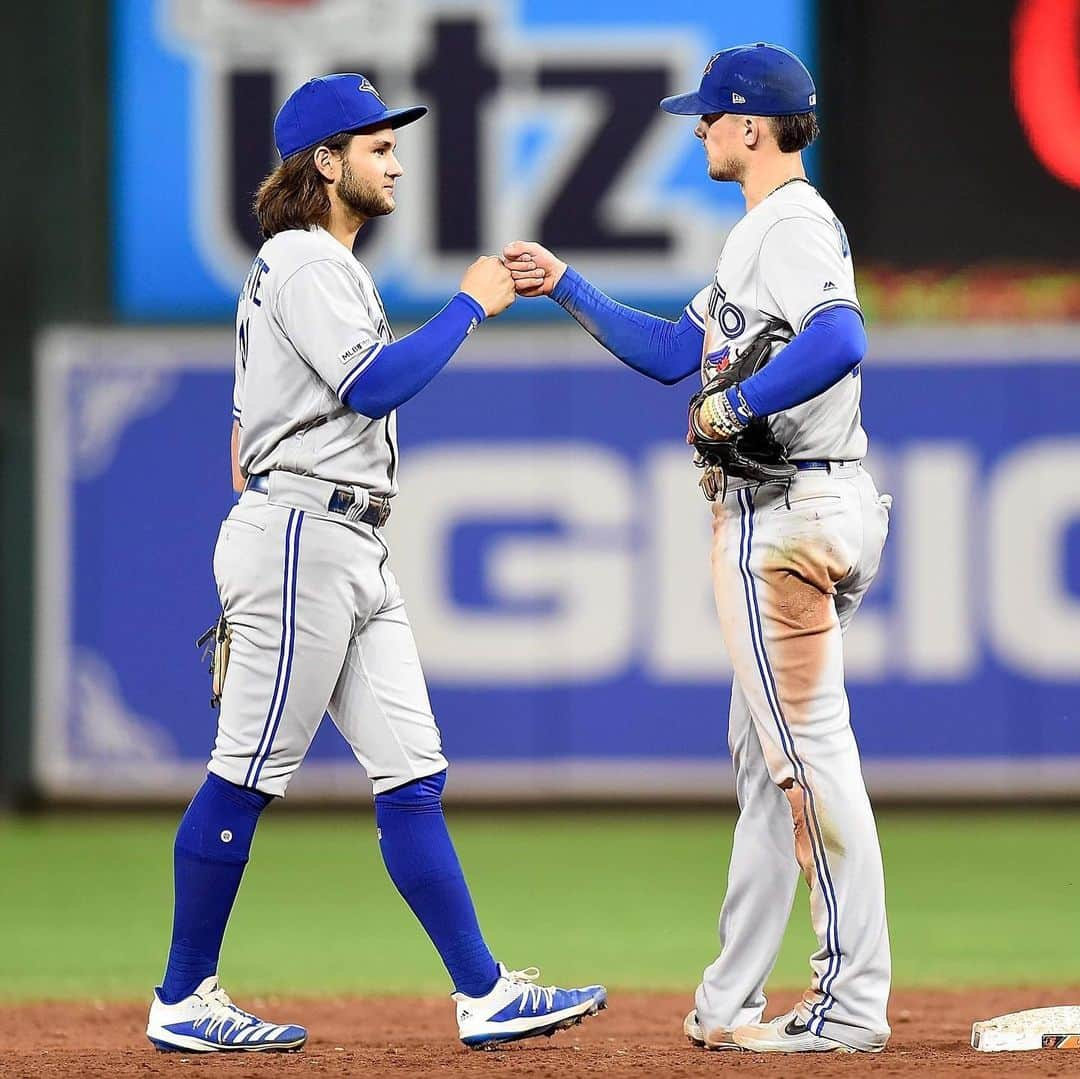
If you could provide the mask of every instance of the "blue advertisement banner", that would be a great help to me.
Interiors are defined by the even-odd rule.
[[[357,254],[373,270],[392,317],[425,318],[454,292],[467,263],[515,238],[537,239],[618,288],[619,296],[655,309],[677,310],[704,284],[727,231],[744,211],[737,186],[709,182],[691,117],[669,117],[656,108],[661,97],[696,87],[712,53],[744,41],[769,40],[791,48],[812,65],[814,0],[765,0],[715,9],[696,0],[397,0],[393,3],[313,0],[112,0],[112,204],[115,312],[123,319],[182,321],[231,320],[238,287],[261,240],[249,206],[260,180],[278,162],[272,139],[273,116],[290,91],[313,75],[354,70],[367,75],[390,104],[425,102],[433,108],[428,118],[399,132],[398,155],[407,171],[398,186],[398,211],[360,231]],[[523,306],[507,317],[543,318],[546,305]]]
[[[400,416],[401,489],[387,533],[392,563],[405,595],[459,794],[719,797],[730,791],[725,732],[730,674],[713,611],[708,564],[709,516],[683,441],[686,389],[656,386],[611,360],[576,329],[532,328],[526,332],[487,327]],[[1074,405],[1080,398],[1080,331],[1064,329],[1043,335],[878,333],[865,371],[864,416],[872,447],[868,466],[895,504],[884,566],[847,638],[847,673],[853,719],[872,786],[899,795],[1080,793],[1080,449]],[[228,471],[232,344],[228,331],[71,331],[46,336],[40,352],[40,543],[37,746],[38,779],[52,793],[111,796],[176,795],[195,781],[212,744],[215,719],[193,641],[218,612],[210,562],[218,525],[232,504]],[[343,741],[327,720],[290,794],[359,795],[367,788]]]

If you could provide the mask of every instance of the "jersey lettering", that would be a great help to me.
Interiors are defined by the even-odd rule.
[[[244,285],[243,292],[247,299],[256,306],[261,306],[261,300],[259,294],[263,276],[270,271],[270,267],[262,258],[257,256],[254,260]]]
[[[832,220],[838,234],[841,252],[844,258],[850,257],[850,248],[845,228],[838,218],[834,216]]]
[[[746,327],[746,319],[739,307],[726,301],[726,291],[715,281],[709,299],[708,312],[728,339],[736,339],[741,336]]]

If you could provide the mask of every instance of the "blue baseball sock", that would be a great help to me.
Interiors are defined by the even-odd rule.
[[[457,990],[471,997],[483,996],[492,989],[498,977],[498,968],[481,935],[471,897],[444,820],[441,798],[446,776],[445,771],[375,796],[376,823],[379,831],[381,852],[390,877],[433,942]]]
[[[166,971],[158,995],[168,1005],[189,996],[204,979],[215,973],[225,929],[240,883],[259,816],[273,796],[242,788],[210,773],[185,812],[178,829],[174,847],[174,917],[171,944]]]

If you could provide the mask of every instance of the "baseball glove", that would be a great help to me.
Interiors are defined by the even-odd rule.
[[[695,449],[695,464],[704,470],[699,484],[709,502],[725,496],[728,481],[732,479],[745,480],[757,485],[778,484],[787,486],[796,473],[796,467],[787,460],[784,449],[772,434],[765,418],[755,418],[729,438],[713,438],[702,427],[699,421],[700,407],[709,398],[739,384],[766,365],[776,345],[792,340],[790,328],[784,322],[772,321],[691,397],[689,405],[689,440]]]

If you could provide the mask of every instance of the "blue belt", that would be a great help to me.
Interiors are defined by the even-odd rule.
[[[367,507],[355,520],[378,527],[384,526],[391,513],[390,500],[370,494]],[[356,500],[353,492],[350,488],[336,487],[329,499],[327,507],[328,512],[343,515],[347,515]],[[268,478],[266,474],[252,475],[246,480],[245,489],[267,494],[269,490]]]
[[[800,471],[813,470],[828,470],[833,466],[837,466],[852,463],[848,461],[832,460],[826,460],[822,459],[816,460],[797,460],[792,462],[796,469]]]

